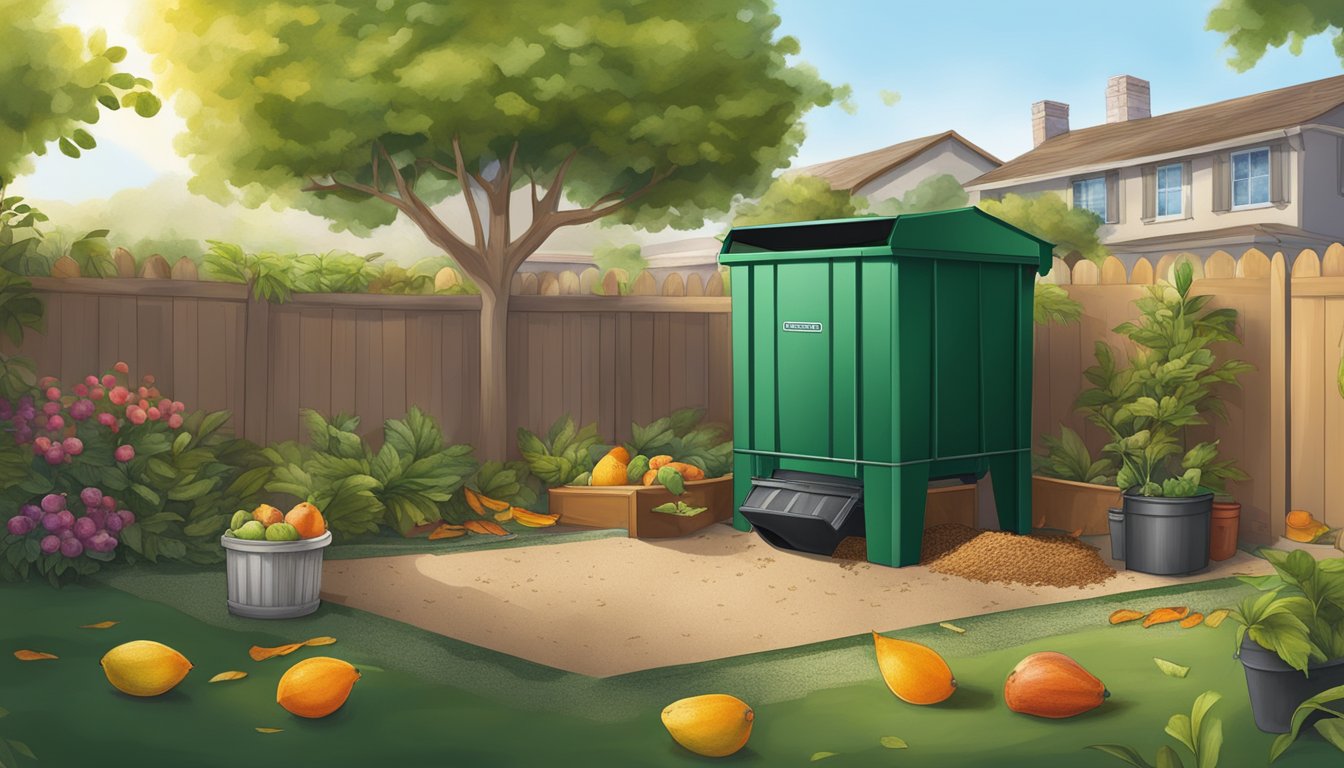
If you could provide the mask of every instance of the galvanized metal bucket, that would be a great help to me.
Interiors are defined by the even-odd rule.
[[[318,609],[323,555],[322,551],[332,540],[331,533],[327,532],[317,538],[288,542],[255,541],[221,536],[221,545],[225,547],[229,613],[252,618],[294,618],[310,614]]]

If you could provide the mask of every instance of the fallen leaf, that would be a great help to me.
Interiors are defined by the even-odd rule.
[[[117,625],[120,622],[114,621],[104,621],[93,624],[83,625],[79,628],[90,629],[107,629]]]
[[[470,520],[464,523],[467,530],[478,534],[500,536],[506,536],[510,535],[508,531],[493,521],[485,520]]]
[[[432,540],[447,539],[465,536],[467,532],[463,526],[452,526],[448,524],[444,524],[429,534],[428,538]]]
[[[493,516],[494,520],[498,522],[506,522],[513,519],[513,512],[511,508],[495,513]]]
[[[1146,628],[1159,624],[1177,621],[1185,618],[1189,613],[1189,607],[1168,607],[1156,609],[1149,613],[1143,622],[1143,626]]]
[[[821,751],[813,754],[810,759],[813,762],[836,756],[838,753],[826,751]]]
[[[949,622],[942,622],[939,626],[950,631],[960,634],[965,634],[966,630]]]
[[[1190,669],[1189,667],[1180,665],[1160,658],[1154,657],[1155,663],[1162,672],[1169,677],[1182,678],[1186,677]]]
[[[1033,523],[1033,527],[1038,528],[1044,528],[1045,526],[1046,518],[1043,516],[1039,516],[1034,519]]]
[[[247,677],[248,673],[240,671],[227,671],[218,674],[209,679],[208,683],[212,683],[237,680]]]
[[[304,643],[294,643],[270,648],[254,646],[249,650],[250,657],[255,661],[262,661],[274,657],[287,655],[295,651],[304,646]]]
[[[271,734],[283,732],[283,729],[259,727],[254,729],[260,733],[267,734]]]
[[[1109,620],[1110,624],[1115,625],[1143,618],[1145,614],[1141,612],[1130,609],[1120,609],[1115,611],[1110,615]]]
[[[32,750],[26,743],[8,738],[7,742],[14,752],[33,761],[38,759]]]
[[[908,744],[903,740],[897,737],[891,736],[881,737],[880,743],[884,747],[890,749],[904,749],[908,748]]]
[[[1194,612],[1180,622],[1180,627],[1187,629],[1192,628],[1200,624],[1204,617],[1202,613]]]
[[[312,647],[329,645],[337,643],[337,638],[327,636],[323,636],[310,639],[304,642],[303,645]]]
[[[1212,628],[1217,628],[1229,614],[1229,609],[1218,609],[1209,613],[1204,620],[1204,624]]]
[[[58,659],[59,657],[52,654],[27,650],[19,650],[14,652],[15,658],[21,661],[50,660]]]

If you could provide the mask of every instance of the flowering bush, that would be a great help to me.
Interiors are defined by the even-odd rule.
[[[102,376],[90,375],[70,386],[50,377],[39,380],[36,390],[12,400],[0,400],[0,471],[6,470],[0,480],[0,518],[8,517],[5,536],[0,537],[0,578],[11,580],[28,577],[33,569],[57,584],[67,573],[86,574],[97,570],[101,561],[163,558],[203,563],[219,560],[218,538],[236,507],[248,505],[261,491],[269,469],[248,473],[263,461],[256,446],[218,432],[230,416],[225,412],[187,414],[185,405],[160,393],[152,376],[144,376],[138,385],[131,385],[128,365],[120,362]],[[77,498],[83,504],[83,514],[76,515],[70,500]]]

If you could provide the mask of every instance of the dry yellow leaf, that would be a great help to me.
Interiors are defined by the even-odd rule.
[[[117,625],[119,622],[109,620],[87,625],[83,625],[79,628],[90,629],[107,629]]]
[[[1209,613],[1204,619],[1204,623],[1211,628],[1217,628],[1229,614],[1229,609],[1218,609]]]
[[[271,734],[283,732],[283,729],[273,728],[259,727],[254,729],[260,733],[267,734]]]
[[[967,630],[949,622],[942,622],[939,626],[950,631],[960,634],[965,634]]]
[[[294,643],[270,648],[254,646],[249,650],[250,657],[255,661],[261,661],[278,656],[282,656],[287,655],[303,647],[304,643]]]
[[[1188,629],[1194,627],[1201,623],[1204,617],[1202,613],[1194,612],[1180,622],[1180,627]]]
[[[467,530],[473,533],[498,536],[508,536],[509,532],[498,524],[488,520],[469,520],[464,524]]]
[[[52,660],[60,658],[57,656],[49,653],[30,651],[32,650],[19,650],[14,652],[15,658],[21,661]]]
[[[237,680],[247,677],[247,673],[240,671],[227,671],[218,674],[209,679],[208,683],[212,683]]]
[[[513,519],[513,510],[511,508],[498,512],[493,515],[494,520],[501,523],[509,521]]]
[[[1183,620],[1189,615],[1189,607],[1167,607],[1156,609],[1149,614],[1144,620],[1142,625],[1146,628],[1159,624]]]
[[[309,646],[322,646],[334,644],[337,642],[336,638],[327,636],[323,636],[310,639],[304,642],[304,645]]]
[[[1114,625],[1139,619],[1145,617],[1144,613],[1130,609],[1120,609],[1115,611],[1110,615],[1109,620],[1110,624]]]
[[[1069,536],[1076,539],[1081,537],[1083,531],[1082,527],[1074,530],[1069,533]]]
[[[432,540],[447,539],[465,536],[467,532],[463,526],[456,526],[445,524],[431,532],[428,538]]]

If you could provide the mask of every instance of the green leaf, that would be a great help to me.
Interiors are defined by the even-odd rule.
[[[812,753],[810,761],[814,762],[838,755],[839,753],[824,751]]]
[[[1197,750],[1191,718],[1184,714],[1176,714],[1171,716],[1164,730],[1193,753]]]
[[[1183,764],[1178,754],[1169,746],[1164,745],[1159,748],[1156,758],[1156,768],[1184,768]]]
[[[135,80],[134,76],[128,73],[115,73],[107,78],[106,82],[113,87],[120,89],[127,90],[133,88],[135,84]]]
[[[1217,718],[1207,718],[1199,727],[1196,733],[1198,750],[1196,752],[1196,768],[1216,768],[1218,762],[1223,739],[1222,722]]]
[[[904,749],[908,748],[908,744],[903,739],[892,736],[885,736],[880,739],[880,744],[884,747],[890,749]]]
[[[88,38],[87,45],[90,54],[97,56],[104,54],[107,48],[107,35],[105,30],[100,28],[93,31]]]
[[[79,158],[81,154],[79,149],[67,138],[61,137],[58,142],[58,146],[61,153],[72,158]]]
[[[167,498],[173,501],[193,501],[202,497],[214,489],[218,481],[214,478],[208,478],[177,486],[168,491]]]
[[[113,46],[104,51],[102,55],[109,61],[113,63],[118,63],[125,59],[127,51],[124,47],[118,46]]]
[[[1336,718],[1331,718],[1318,721],[1313,725],[1319,734],[1329,743],[1333,745],[1341,751],[1344,751],[1344,719]]]
[[[1137,768],[1154,768],[1135,750],[1126,746],[1111,744],[1103,744],[1099,745],[1088,745],[1086,749],[1094,749],[1117,758]]]
[[[160,111],[162,104],[158,97],[151,93],[142,91],[136,100],[134,106],[135,112],[142,117],[148,118],[154,116]]]
[[[1190,670],[1189,666],[1183,666],[1160,658],[1154,657],[1154,661],[1159,669],[1167,676],[1178,678],[1185,678]]]
[[[121,105],[119,101],[116,97],[109,94],[103,94],[96,97],[98,102],[104,107],[112,111],[116,111],[120,109]]]
[[[1312,697],[1297,707],[1291,719],[1289,732],[1279,735],[1275,740],[1270,751],[1270,758],[1271,762],[1278,758],[1297,738],[1301,728],[1308,716],[1314,712],[1324,709],[1323,705],[1335,701],[1344,700],[1344,684],[1326,690]]]
[[[70,137],[76,145],[85,150],[90,150],[96,148],[96,141],[88,132],[83,129],[75,129]]]
[[[131,491],[152,506],[157,508],[161,505],[162,501],[159,495],[150,488],[142,484],[135,483],[131,487]]]

